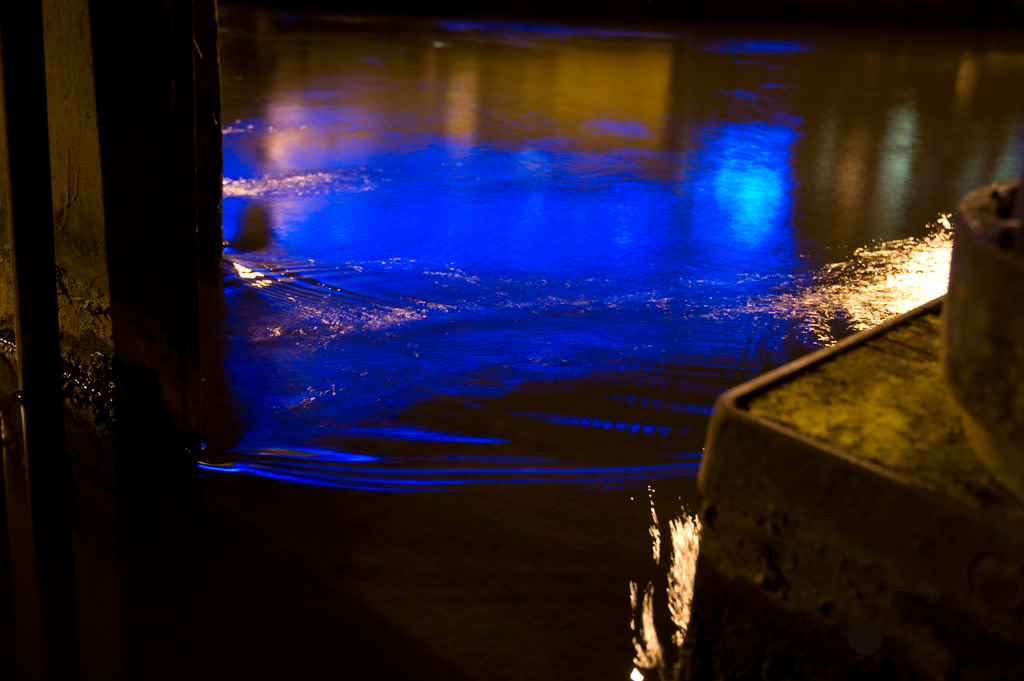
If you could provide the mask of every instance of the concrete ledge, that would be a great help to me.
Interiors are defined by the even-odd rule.
[[[841,639],[859,622],[880,629],[883,644],[865,657],[890,655],[919,678],[991,678],[1024,677],[1024,507],[986,471],[966,444],[957,411],[939,373],[940,299],[728,392],[717,401],[699,482],[705,497],[702,562],[731,583],[750,586],[775,608],[831,629]],[[695,608],[693,636],[700,636],[702,616]],[[820,678],[843,678],[838,668]]]

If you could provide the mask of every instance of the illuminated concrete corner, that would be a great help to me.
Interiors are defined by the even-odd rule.
[[[1024,676],[1024,508],[980,463],[963,436],[959,415],[939,370],[941,299],[723,394],[715,407],[699,482],[705,496],[703,534],[689,634],[683,646],[683,678],[932,679],[951,678],[998,679]]]
[[[1022,179],[983,186],[962,197],[954,219],[954,245],[944,317],[942,344],[942,367],[950,392],[959,408],[968,442],[983,464],[1020,499],[1024,500],[1024,314],[1024,217],[1024,194],[1019,189]]]

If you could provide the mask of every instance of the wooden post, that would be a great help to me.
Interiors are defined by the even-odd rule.
[[[198,293],[200,251],[205,251],[210,271],[218,267],[220,174],[219,84],[215,0],[139,0],[130,7],[107,0],[32,0],[0,3],[0,61],[4,83],[0,109],[0,299],[0,341],[12,338],[8,328],[17,323],[17,359],[0,353],[0,399],[5,471],[2,521],[12,550],[0,554],[9,571],[0,568],[0,590],[14,583],[14,619],[23,679],[181,679],[195,672],[202,604],[203,522],[196,460],[200,446],[199,306]],[[21,385],[5,389],[3,368],[14,365]],[[18,677],[0,658],[0,678]],[[0,634],[5,626],[7,610],[0,614]],[[14,261],[14,286],[6,283]]]
[[[3,67],[7,167],[5,192],[8,206],[7,222],[13,264],[20,424],[8,418],[3,425],[10,435],[4,447],[4,484],[20,671],[25,679],[74,679],[80,677],[80,668],[68,508],[69,473],[64,441],[61,387],[61,365],[56,295],[53,217],[50,184],[49,143],[41,1],[27,0],[0,4],[0,57]]]
[[[124,678],[184,678],[196,666],[202,603],[201,588],[203,563],[202,506],[196,463],[200,448],[199,277],[198,179],[196,138],[197,116],[208,120],[210,113],[197,111],[195,4],[192,0],[141,0],[132,4],[129,31],[124,30],[124,5],[106,0],[89,0],[106,229],[105,233],[115,380],[119,393],[113,433],[122,599],[121,613]],[[202,56],[215,55],[216,41]]]
[[[194,8],[195,68],[195,125],[196,149],[199,270],[201,280],[219,284],[222,250],[222,172],[223,168],[221,118],[220,65],[218,37],[218,17],[216,0],[195,0]]]

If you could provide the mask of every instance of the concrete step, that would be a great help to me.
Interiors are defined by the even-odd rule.
[[[939,370],[942,298],[723,394],[716,405],[699,482],[704,495],[704,526],[690,634],[682,652],[683,678],[748,678],[744,669],[780,669],[763,678],[875,678],[884,668],[883,678],[971,679],[1024,678],[1024,506],[981,465],[965,440],[958,411]],[[750,638],[751,621],[765,623],[758,637]]]

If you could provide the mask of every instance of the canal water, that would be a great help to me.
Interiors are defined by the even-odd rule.
[[[695,477],[715,396],[732,385],[943,294],[947,278],[950,214],[959,196],[980,184],[1017,175],[1024,157],[1024,41],[1008,33],[933,29],[404,19],[249,10],[228,6],[220,13],[223,84],[225,292],[217,334],[223,344],[223,398],[233,413],[210,424],[204,480],[218,502],[263,530],[274,550],[304,566],[313,594],[268,626],[279,633],[247,661],[251,672],[319,666],[335,655],[343,678],[396,678],[413,669],[420,678],[626,680],[635,667],[651,679],[670,668],[682,633],[699,527]],[[264,595],[284,589],[271,573],[259,587]],[[307,621],[292,639],[280,632]]]

